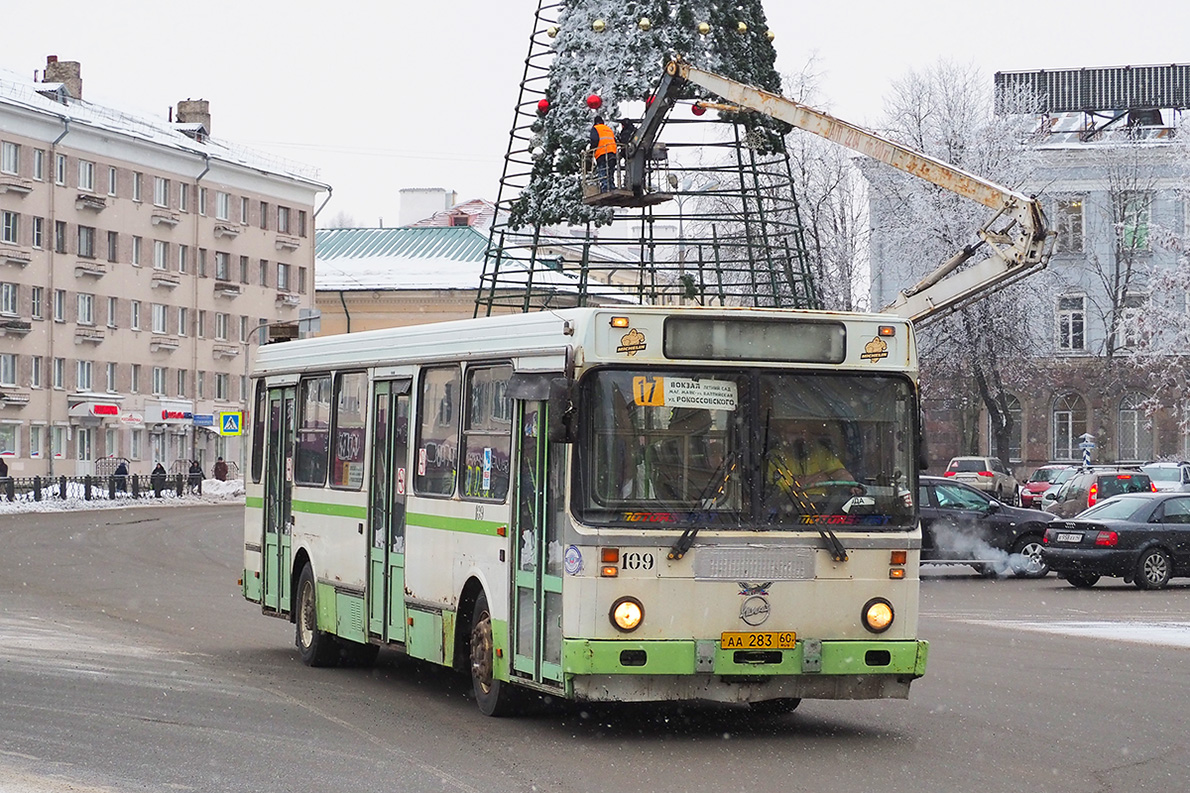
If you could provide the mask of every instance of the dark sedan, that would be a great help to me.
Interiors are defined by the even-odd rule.
[[[986,494],[966,485],[946,478],[923,476],[919,482],[919,508],[923,533],[922,563],[954,563],[969,564],[982,574],[990,576],[1011,572],[1022,577],[1043,577],[1048,571],[1041,557],[1042,538],[1053,517],[1035,510],[1007,506]]]
[[[1042,555],[1047,564],[1077,588],[1091,587],[1103,576],[1120,577],[1142,589],[1161,589],[1175,576],[1190,576],[1190,493],[1130,493],[1119,495],[1097,504],[1073,519],[1053,521],[1046,531]]]

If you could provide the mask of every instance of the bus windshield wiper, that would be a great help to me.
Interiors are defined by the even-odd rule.
[[[738,449],[726,455],[701,492],[698,499],[701,509],[708,510],[725,496],[728,483],[737,466]],[[703,524],[701,520],[696,520],[695,525],[686,528],[674,543],[666,557],[670,560],[681,560],[692,545]]]

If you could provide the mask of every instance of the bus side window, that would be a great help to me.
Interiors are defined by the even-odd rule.
[[[511,431],[512,406],[508,394],[508,384],[513,372],[510,365],[491,367],[469,367],[467,375],[466,419],[464,423],[462,457],[464,463],[462,497],[503,500],[507,495],[510,477]]]
[[[331,379],[330,375],[308,378],[301,380],[299,397],[300,407],[294,479],[296,484],[321,487],[326,481],[330,433],[331,403]]]
[[[422,371],[418,399],[418,432],[414,463],[414,490],[420,494],[449,496],[454,494],[458,453],[458,440],[460,420],[461,376],[458,366],[427,367]]]

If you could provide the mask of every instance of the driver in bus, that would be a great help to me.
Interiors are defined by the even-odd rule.
[[[823,422],[787,419],[773,419],[769,431],[769,451],[765,459],[765,479],[786,492],[803,491],[824,483],[835,482],[852,484],[852,493],[861,494],[863,491],[836,452]]]

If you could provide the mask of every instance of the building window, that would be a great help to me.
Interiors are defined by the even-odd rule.
[[[107,327],[115,329],[116,325],[118,298],[110,296],[107,299]]]
[[[186,397],[187,387],[187,372],[183,369],[177,369],[177,387],[176,392],[178,397],[182,398]]]
[[[93,459],[93,437],[94,431],[91,429],[75,429],[76,457],[79,461],[89,461]]]
[[[43,319],[44,315],[44,287],[34,285],[31,289],[31,315],[33,319]]]
[[[15,456],[19,454],[19,424],[11,423],[0,424],[0,454],[7,456]]]
[[[1144,307],[1147,303],[1147,297],[1139,294],[1126,294],[1117,310],[1117,316],[1115,340],[1115,346],[1116,350],[1136,348],[1140,341],[1139,321]]]
[[[230,254],[226,252],[216,252],[216,259],[215,276],[216,280],[225,281],[230,280]]]
[[[196,336],[200,338],[205,338],[206,332],[205,328],[206,324],[206,311],[201,309],[197,311],[196,320]]]
[[[17,356],[12,353],[4,353],[0,355],[0,386],[16,386]]]
[[[1087,413],[1084,400],[1078,394],[1068,393],[1058,397],[1055,401],[1052,413],[1053,433],[1053,450],[1052,459],[1072,461],[1081,460],[1081,450],[1079,446],[1082,441],[1082,437],[1087,431]]]
[[[119,237],[118,232],[112,231],[107,231],[107,258],[108,262],[114,263],[118,261],[118,243]]]
[[[95,163],[83,160],[78,160],[78,188],[89,192],[94,192],[95,176]]]
[[[306,294],[307,290],[307,268],[298,266],[297,270],[298,278],[298,292],[301,294]]]
[[[134,460],[138,460],[142,459],[144,446],[144,431],[139,429],[134,429],[131,433],[130,458]]]
[[[5,282],[0,284],[0,314],[4,314],[14,316],[18,314],[18,297],[19,289],[18,285],[14,283]]]
[[[0,172],[17,175],[19,174],[20,156],[20,145],[6,141],[0,144]]]
[[[77,307],[78,311],[77,318],[77,323],[84,325],[94,325],[94,295],[83,293],[77,294]]]
[[[250,260],[248,256],[240,256],[239,260],[240,270],[240,282],[246,285],[249,281],[249,264]]]
[[[189,186],[186,184],[179,184],[178,197],[178,209],[182,212],[189,212],[188,208]]]
[[[1139,191],[1124,191],[1117,196],[1120,221],[1120,242],[1123,249],[1133,251],[1146,251],[1150,249],[1149,230],[1151,215],[1151,193]]]
[[[141,364],[132,364],[130,367],[130,392],[135,394],[140,392]]]
[[[152,304],[152,332],[160,334],[167,334],[167,306],[160,304]]]
[[[118,171],[116,167],[109,167],[108,172],[108,195],[113,197],[117,195],[118,179]]]
[[[228,375],[225,373],[215,373],[215,392],[214,399],[221,401],[230,401],[228,390]]]
[[[1066,296],[1058,298],[1057,311],[1057,346],[1060,351],[1070,352],[1083,350],[1085,345],[1085,296]]]
[[[184,245],[178,245],[178,258],[177,262],[178,266],[178,272],[183,274],[187,272],[188,262],[188,246]]]
[[[62,186],[66,186],[67,157],[63,154],[57,154],[55,160],[55,184]]]
[[[96,230],[92,227],[80,226],[78,228],[78,246],[77,253],[80,258],[95,259],[95,234]]]
[[[93,388],[92,371],[92,362],[88,361],[80,360],[76,362],[76,390],[81,391],[91,391]]]
[[[165,394],[165,383],[166,371],[164,367],[153,367],[152,372],[152,394],[162,396]]]
[[[143,238],[139,236],[134,236],[132,239],[132,248],[131,263],[135,266],[141,266],[142,262],[142,256]]]
[[[265,259],[261,259],[259,263],[259,285],[266,288],[269,284],[269,262]]]
[[[113,393],[117,391],[117,383],[118,365],[114,362],[108,362],[106,365],[106,389],[109,393]]]
[[[248,335],[248,317],[241,314],[239,324],[239,341],[245,343],[249,342]]]
[[[56,220],[54,230],[55,233],[54,248],[55,253],[66,253],[66,245],[67,225],[65,221]]]
[[[33,153],[34,154],[33,165],[33,178],[39,181],[44,181],[45,175],[45,150],[35,149]]]
[[[307,213],[303,210],[298,210],[298,235],[302,237],[307,237]]]
[[[138,202],[142,201],[142,196],[143,174],[139,172],[133,172],[132,189],[132,200]]]
[[[288,207],[280,206],[278,208],[278,219],[277,232],[286,234],[290,233],[290,211]]]
[[[228,193],[217,191],[216,196],[216,219],[225,221],[230,219],[230,196]]]
[[[289,274],[289,265],[284,263],[277,263],[277,290],[283,292],[288,292],[290,289]]]
[[[249,221],[249,199],[246,197],[240,197],[240,205],[239,222],[242,224],[247,225]]]
[[[30,388],[40,389],[42,386],[42,357],[36,355],[31,357],[30,362]]]
[[[187,336],[188,316],[188,309],[185,307],[179,307],[177,316],[178,322],[178,336]]]
[[[198,193],[199,214],[203,216],[207,216],[207,192],[206,188],[200,187]]]
[[[198,252],[198,258],[197,273],[198,277],[204,278],[207,277],[207,249],[201,247]]]
[[[130,328],[133,330],[141,330],[141,301],[137,300],[130,300]]]
[[[1123,462],[1143,462],[1152,458],[1152,427],[1144,409],[1145,396],[1139,393],[1132,392],[1125,395],[1121,401],[1118,413],[1117,432],[1118,441],[1117,460]]]
[[[161,270],[166,270],[168,265],[168,242],[159,240],[154,240],[154,269]]]
[[[205,398],[205,372],[201,371],[197,371],[195,379],[195,387],[196,399],[201,400]]]
[[[1082,196],[1076,198],[1056,200],[1056,222],[1057,236],[1055,248],[1055,253],[1079,253],[1083,251],[1084,205]]]
[[[268,230],[268,218],[269,206],[267,202],[261,201],[260,204],[260,228],[264,230]]]
[[[52,383],[54,389],[63,389],[65,386],[65,358],[54,358],[53,362]]]
[[[45,219],[42,217],[34,217],[32,220],[32,246],[37,249],[42,249],[44,246],[44,225]]]
[[[54,292],[54,304],[53,308],[55,321],[61,322],[65,322],[66,302],[66,294],[65,290],[57,289]]]
[[[154,205],[169,208],[169,203],[170,184],[169,180],[161,177],[154,177]]]
[[[228,337],[228,315],[225,313],[215,313],[215,339],[220,340],[226,340]]]
[[[50,428],[50,439],[51,447],[50,451],[54,458],[61,459],[65,457],[66,451],[66,427],[62,426],[54,426]]]
[[[14,212],[5,210],[0,212],[0,242],[15,244],[19,244],[19,214]]]

